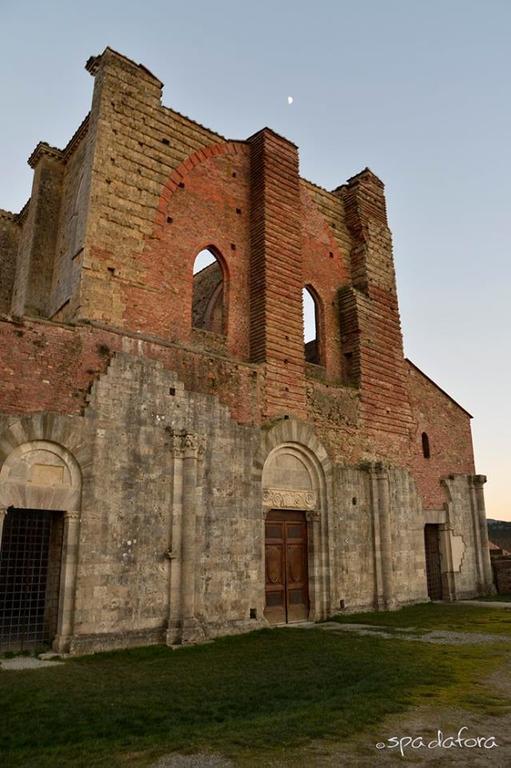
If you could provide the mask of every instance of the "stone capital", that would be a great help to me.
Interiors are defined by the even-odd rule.
[[[472,478],[473,484],[476,486],[480,486],[482,487],[487,481],[487,476],[483,475],[473,475]]]
[[[381,461],[373,461],[371,462],[367,462],[367,468],[370,474],[372,474],[376,479],[381,480],[388,478],[388,469],[386,465]]]
[[[193,458],[202,459],[204,455],[206,447],[206,437],[194,433],[181,432],[170,434],[170,448],[173,455],[178,458]]]
[[[64,519],[67,520],[72,521],[76,521],[80,520],[80,511],[68,511],[64,512]]]

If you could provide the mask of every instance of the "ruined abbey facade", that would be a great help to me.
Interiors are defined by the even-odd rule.
[[[228,140],[160,103],[162,83],[144,67],[108,48],[86,63],[95,84],[90,112],[63,150],[40,142],[28,160],[34,172],[31,198],[20,213],[0,212],[0,623],[0,646],[49,641],[57,650],[78,653],[145,643],[184,643],[284,622],[324,619],[342,610],[391,608],[408,603],[475,596],[491,589],[482,475],[475,475],[469,414],[404,356],[383,183],[367,168],[330,192],[299,176],[297,146],[266,127],[245,140]],[[304,340],[304,294],[313,308],[313,336]]]

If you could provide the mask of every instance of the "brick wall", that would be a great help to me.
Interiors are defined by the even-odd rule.
[[[331,193],[299,177],[297,148],[267,128],[245,141],[229,141],[161,104],[162,83],[142,67],[109,49],[86,66],[95,78],[91,112],[64,151],[40,145],[31,159],[35,168],[33,196],[22,217],[14,306],[18,313],[34,308],[35,242],[43,243],[45,286],[51,275],[51,299],[45,313],[59,321],[78,321],[78,327],[5,325],[2,351],[8,363],[3,403],[6,409],[81,411],[84,395],[104,363],[96,348],[134,347],[176,369],[191,391],[216,392],[244,424],[288,414],[312,421],[332,456],[343,463],[382,459],[403,467],[412,464],[427,504],[439,504],[441,473],[471,470],[470,428],[448,399],[410,373],[405,366],[392,253],[383,184],[368,168]],[[193,263],[198,252],[209,246],[216,253],[225,278],[225,340],[192,329]],[[319,306],[319,366],[304,365],[302,287],[310,286]],[[425,468],[417,453],[417,433],[422,419],[433,421],[431,440],[438,452]],[[32,381],[20,374],[28,366],[36,372]],[[15,232],[9,220],[6,232]]]
[[[91,386],[107,368],[113,351],[122,351],[161,362],[163,366],[176,373],[190,391],[216,396],[221,403],[229,408],[235,420],[243,424],[256,423],[261,409],[261,378],[256,369],[249,365],[171,345],[165,346],[147,338],[126,336],[89,325],[69,326],[43,321],[25,319],[19,322],[0,320],[0,413],[11,414],[41,413],[45,411],[70,415],[83,413]]]
[[[418,369],[413,364],[408,363],[408,386],[414,422],[410,455],[410,467],[419,489],[425,508],[441,508],[447,499],[439,480],[451,474],[474,474],[475,470],[469,414],[445,394]],[[424,431],[429,437],[430,459],[424,458],[421,438]]]
[[[300,243],[301,228],[300,224],[298,154],[295,146],[268,129],[264,129],[249,139],[251,154],[251,242],[250,269],[250,350],[252,360],[266,363],[266,380],[265,415],[270,417],[291,412],[297,415],[305,415],[304,370],[304,348],[302,298],[303,279]]]

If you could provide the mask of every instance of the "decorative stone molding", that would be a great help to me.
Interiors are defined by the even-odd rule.
[[[206,446],[206,437],[197,434],[184,432],[180,433],[172,433],[170,437],[170,446],[173,456],[179,458],[196,458],[200,460],[204,457]]]
[[[31,168],[35,168],[41,157],[46,156],[54,160],[62,161],[63,157],[63,152],[59,148],[51,146],[45,142],[39,142],[29,158],[28,163]]]
[[[319,522],[321,519],[321,515],[320,511],[316,509],[317,510],[307,510],[305,514],[306,520],[309,522]]]
[[[313,510],[318,507],[318,495],[316,491],[285,489],[280,489],[265,488],[263,491],[263,504],[265,507],[285,509],[292,509]]]

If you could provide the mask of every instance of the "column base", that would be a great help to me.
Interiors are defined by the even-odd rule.
[[[182,631],[182,627],[180,623],[175,623],[168,627],[166,632],[165,641],[167,646],[173,646],[179,644],[181,641]]]
[[[58,653],[69,653],[72,636],[70,635],[56,635],[52,643],[52,650]]]
[[[204,630],[199,622],[196,618],[183,619],[183,623],[181,635],[181,644],[189,644],[200,643],[206,640],[206,636]]]

